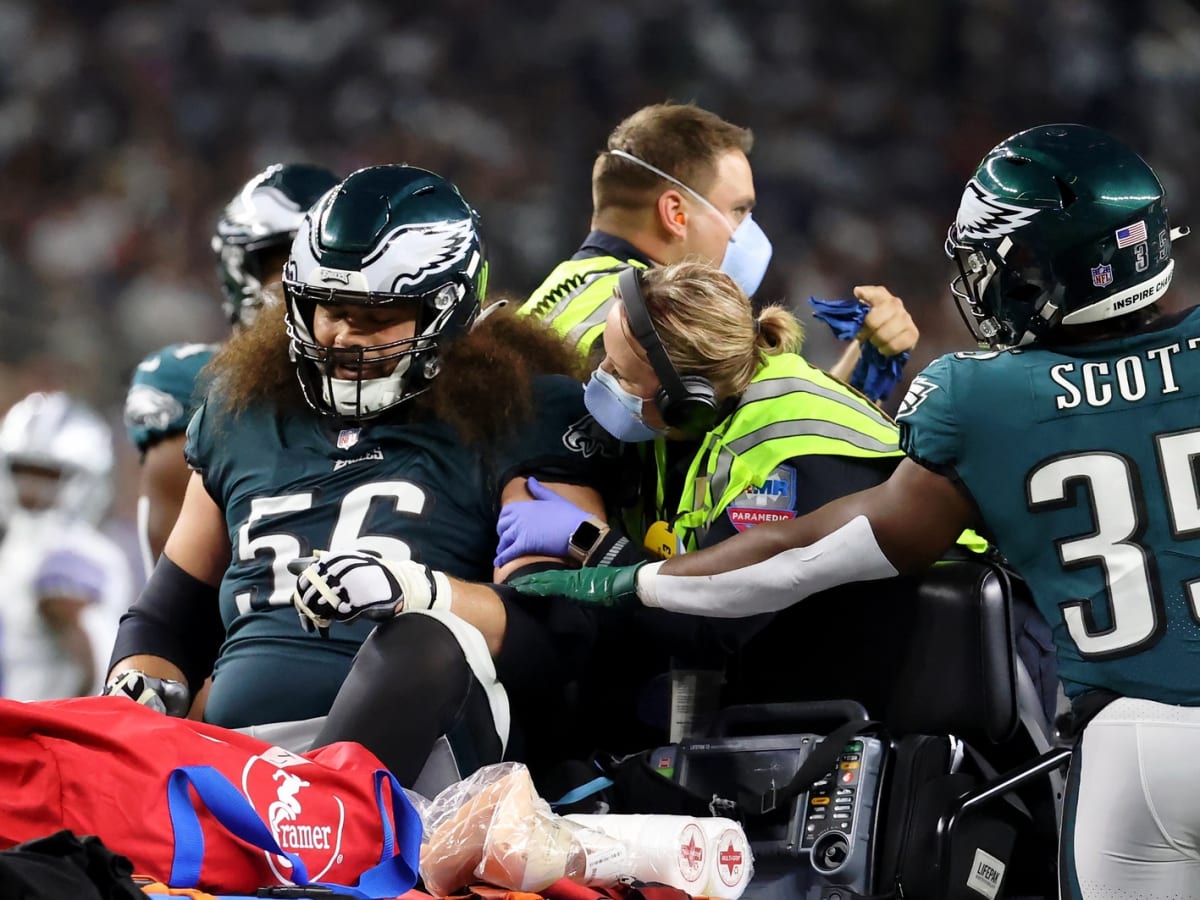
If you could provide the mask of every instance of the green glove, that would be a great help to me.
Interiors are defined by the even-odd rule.
[[[640,604],[636,589],[637,572],[645,562],[633,566],[615,567],[595,567],[576,569],[556,569],[513,578],[507,584],[524,594],[539,596],[558,596],[604,607],[633,606]]]

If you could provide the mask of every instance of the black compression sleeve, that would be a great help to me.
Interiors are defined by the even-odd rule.
[[[491,585],[505,607],[506,619],[504,638],[495,660],[498,678],[510,691],[520,694],[537,693],[573,680],[589,658],[596,634],[595,612],[585,605],[556,598],[523,596],[507,584]],[[534,563],[521,569],[520,574],[532,574],[536,571],[561,568],[558,564]]]
[[[110,670],[119,661],[133,655],[151,655],[165,658],[183,671],[194,697],[210,673],[225,636],[225,628],[220,616],[217,589],[195,578],[162,555],[140,595],[122,617],[109,665]]]
[[[466,772],[501,759],[502,746],[484,687],[475,676],[456,638],[441,621],[425,615],[403,615],[380,624],[363,643],[322,727],[313,748],[344,740],[356,741],[371,749],[405,786],[412,787],[439,737],[445,734],[459,766]]]

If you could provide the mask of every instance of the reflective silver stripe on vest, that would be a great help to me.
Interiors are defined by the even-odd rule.
[[[836,402],[847,407],[860,415],[864,415],[883,427],[894,428],[895,424],[884,414],[867,401],[860,402],[847,396],[843,393],[802,378],[778,378],[754,382],[748,387],[738,405],[739,409],[752,402],[770,399],[792,393],[806,393]]]
[[[733,460],[761,444],[775,439],[811,436],[840,440],[864,450],[883,454],[899,450],[898,437],[890,442],[879,441],[853,428],[821,419],[790,419],[774,422],[752,431],[726,444],[718,451],[717,464],[709,483],[714,510],[728,488]],[[865,413],[886,427],[893,427],[881,413],[876,417],[872,412],[839,392],[825,388],[802,379],[789,378],[769,380],[752,384],[745,393],[739,409],[749,401],[766,399],[794,392],[806,392],[827,398],[843,404],[861,414]],[[712,510],[707,521],[712,522]],[[694,503],[701,498],[693,498]]]
[[[615,296],[611,296],[588,316],[569,331],[566,336],[567,341],[572,344],[579,344],[589,330],[598,325],[604,324],[612,307],[616,301]]]
[[[598,279],[617,274],[628,266],[620,265],[615,267],[587,272],[580,275],[573,275],[564,280],[564,284],[577,278],[581,279],[579,284],[558,300],[550,311],[541,317],[548,324],[552,323],[557,316],[566,311],[573,301],[588,290]],[[556,290],[561,288],[561,284],[555,288],[545,293],[552,294]],[[605,304],[605,316],[609,305]],[[574,338],[572,342],[577,342],[579,338]],[[575,329],[570,333],[574,335]]]

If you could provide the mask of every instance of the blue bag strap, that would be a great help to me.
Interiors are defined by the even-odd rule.
[[[360,892],[370,898],[395,897],[412,889],[419,878],[415,863],[419,858],[423,829],[420,817],[412,806],[398,781],[390,771],[382,769],[374,772],[376,801],[382,825],[382,847],[380,863],[361,874],[357,887]],[[384,789],[390,792],[393,815],[388,816],[384,802]]]
[[[562,806],[569,806],[614,785],[613,780],[603,776],[599,776],[568,791],[557,800],[548,804],[552,809]]]
[[[209,811],[226,830],[250,844],[283,856],[292,864],[296,883],[305,886],[308,882],[307,871],[301,859],[281,848],[268,827],[242,794],[216,769],[210,766],[177,767],[168,777],[168,806],[174,838],[174,850],[169,884],[174,887],[195,887],[199,880],[204,853],[204,835],[187,788],[191,784]]]
[[[255,846],[286,858],[293,865],[293,880],[298,885],[310,885],[306,868],[299,857],[282,849],[267,825],[246,798],[221,772],[210,766],[187,766],[174,769],[168,779],[168,807],[174,835],[174,851],[170,879],[171,887],[194,887],[199,880],[204,852],[204,836],[187,787],[189,783],[213,816],[227,831]],[[422,833],[420,820],[394,776],[385,769],[374,772],[375,798],[382,825],[381,862],[362,873],[357,886],[312,882],[363,900],[378,900],[404,894],[416,884],[417,876],[414,861],[418,859]],[[384,790],[390,791],[395,828],[384,804]],[[398,843],[401,854],[394,855]]]

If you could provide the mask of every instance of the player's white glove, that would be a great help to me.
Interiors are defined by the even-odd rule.
[[[187,685],[178,681],[150,676],[139,670],[128,670],[112,677],[101,692],[102,696],[123,696],[160,713],[175,717],[186,717],[191,705],[190,691]]]
[[[383,621],[409,610],[449,609],[451,602],[451,588],[447,575],[411,560],[385,560],[367,552],[349,551],[337,553],[321,552],[288,563],[289,570],[299,575],[293,597],[302,627],[308,633],[317,632],[326,637],[333,621],[348,622],[361,616],[374,621]]]

